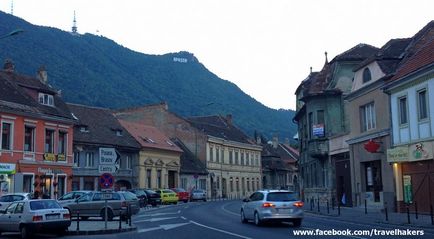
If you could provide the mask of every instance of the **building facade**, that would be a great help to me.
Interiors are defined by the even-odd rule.
[[[141,149],[139,154],[138,173],[139,182],[138,183],[138,187],[143,188],[157,189],[166,188],[175,188],[179,186],[180,164],[180,157],[183,151],[172,141],[155,127],[126,121],[120,120],[121,125],[132,135],[141,146]]]
[[[1,190],[0,194],[16,192],[37,192],[51,198],[56,198],[71,190],[72,168],[72,148],[74,120],[66,105],[60,97],[57,91],[50,87],[47,83],[47,73],[43,68],[39,69],[37,77],[31,77],[15,73],[13,62],[7,61],[4,68],[0,73],[0,136],[0,182]]]
[[[87,106],[74,104],[68,104],[69,108],[75,117],[77,122],[74,128],[74,135],[73,150],[74,154],[73,167],[72,190],[100,190],[106,188],[100,184],[100,178],[103,173],[109,173],[113,176],[114,180],[108,189],[121,190],[130,189],[139,185],[137,168],[140,145],[121,125],[108,109]]]

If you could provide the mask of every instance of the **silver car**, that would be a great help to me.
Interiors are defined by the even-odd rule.
[[[0,198],[0,209],[4,209],[8,206],[13,202],[17,201],[28,200],[32,199],[32,194],[30,193],[11,193],[3,195]]]
[[[191,191],[190,197],[190,201],[204,200],[202,201],[206,202],[207,201],[206,196],[206,191],[201,189],[195,189]]]
[[[297,194],[293,192],[285,190],[261,190],[255,192],[249,197],[243,200],[240,212],[242,222],[245,223],[249,220],[253,220],[255,224],[259,226],[264,222],[268,221],[287,222],[292,222],[295,227],[300,227],[304,215],[302,208],[304,204],[298,198]]]
[[[56,232],[62,234],[67,230],[71,223],[69,211],[63,208],[62,208],[56,200],[46,199],[37,199],[33,200],[21,201],[11,203],[6,209],[0,210],[0,232],[20,232],[22,238],[26,238],[35,232],[44,231]]]

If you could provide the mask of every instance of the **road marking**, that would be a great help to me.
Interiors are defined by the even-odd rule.
[[[142,229],[137,230],[139,234],[140,233],[147,232],[161,229],[166,230],[174,229],[175,228],[189,224],[189,222],[185,223],[169,224],[161,225],[157,227]]]
[[[161,213],[147,214],[141,214],[134,217],[136,218],[149,217],[153,217],[167,215],[180,214],[181,211],[180,210],[176,212]]]
[[[237,234],[230,232],[220,229],[204,225],[190,220],[190,223],[192,223],[199,226],[207,228],[213,230],[224,233],[230,235],[246,239],[252,239],[252,238]]]
[[[185,217],[181,216],[181,219],[186,220],[187,220]]]
[[[154,222],[166,220],[177,218],[179,217],[166,217],[164,218],[154,218],[142,220],[135,220],[135,223],[148,222]]]
[[[227,213],[231,214],[232,215],[239,216],[239,214],[235,213],[230,211],[225,208],[227,205],[232,204],[230,203],[226,204],[225,204],[221,206],[221,209]]]

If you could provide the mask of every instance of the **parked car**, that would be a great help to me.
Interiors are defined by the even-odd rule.
[[[0,209],[4,209],[8,206],[13,202],[17,201],[28,200],[32,199],[32,194],[30,193],[11,193],[3,195],[0,198]]]
[[[145,207],[148,203],[147,195],[146,192],[142,189],[131,189],[127,191],[134,193],[137,197],[139,199],[140,207]]]
[[[240,212],[241,220],[244,224],[249,220],[253,220],[256,225],[260,225],[266,221],[274,221],[281,222],[286,221],[292,222],[295,227],[300,227],[303,217],[303,202],[299,200],[297,194],[291,191],[283,190],[263,190],[254,192],[250,197],[243,200]]]
[[[155,190],[148,189],[144,189],[144,193],[145,192],[147,196],[148,204],[150,204],[154,207],[161,204],[161,198],[160,194],[154,191]]]
[[[178,203],[178,198],[175,192],[169,189],[158,189],[154,191],[158,193],[159,193],[161,197],[161,200],[162,204],[167,204],[171,203],[176,204]]]
[[[202,189],[193,189],[191,193],[190,200],[191,201],[203,200],[205,202],[207,201],[206,196],[206,191]]]
[[[189,192],[188,192],[182,188],[172,188],[171,190],[175,192],[176,192],[179,201],[184,201],[182,202],[187,203],[189,200],[190,196]]]
[[[126,214],[127,207],[131,206],[130,207],[133,215],[138,213],[140,209],[139,201],[137,197],[130,192],[125,191],[113,192],[105,192],[93,191],[85,194],[72,202],[64,201],[59,201],[63,207],[68,209],[73,217],[79,213],[80,217],[84,220],[88,219],[90,217],[101,217],[104,221],[105,217],[105,210],[106,206],[105,201],[107,198],[107,220],[111,221],[115,217]]]
[[[86,194],[93,191],[85,190],[81,190],[79,191],[72,191],[65,194],[57,199],[61,204],[63,204],[73,202],[77,199]]]
[[[48,199],[32,199],[30,200],[13,202],[5,209],[0,210],[0,232],[20,232],[22,238],[26,238],[35,232],[46,231],[54,231],[62,235],[67,230],[71,223],[69,212],[60,205],[56,200]]]

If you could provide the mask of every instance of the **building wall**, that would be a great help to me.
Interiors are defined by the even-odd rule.
[[[0,113],[0,123],[10,123],[12,130],[12,150],[0,149],[0,161],[7,166],[15,167],[15,172],[7,172],[7,179],[1,183],[2,188],[1,193],[14,192],[27,192],[42,191],[47,193],[50,197],[54,198],[63,194],[71,189],[71,185],[70,178],[72,174],[72,148],[73,126],[69,123],[58,122],[54,120],[50,121],[37,118],[5,113]],[[34,151],[30,152],[24,150],[24,132],[25,126],[34,127]],[[53,148],[54,152],[51,154],[45,154],[45,129],[50,129],[54,131],[54,143]],[[66,154],[59,154],[58,149],[58,139],[60,131],[67,133],[66,142]],[[0,126],[1,134],[4,127]],[[2,140],[0,137],[0,145]]]
[[[180,153],[169,153],[164,151],[156,150],[150,150],[145,148],[140,151],[139,170],[139,188],[149,188],[153,189],[164,188],[171,188],[180,186]],[[169,185],[169,171],[174,172],[173,177],[174,180],[172,185]],[[159,170],[161,173],[161,184],[159,187],[157,177]],[[150,178],[148,176],[149,169],[151,173]]]

